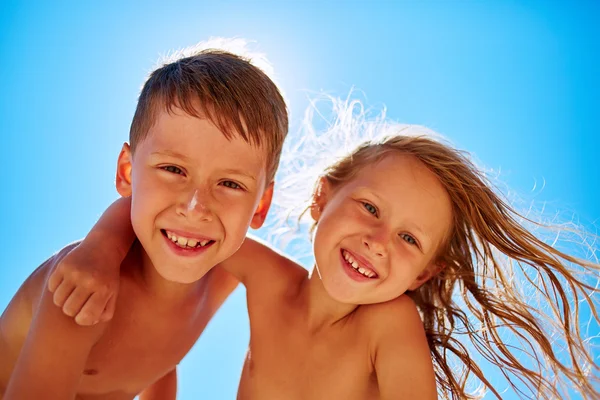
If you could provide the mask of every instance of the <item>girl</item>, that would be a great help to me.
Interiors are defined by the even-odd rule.
[[[353,113],[354,103],[337,103],[339,116],[332,130],[350,135],[396,130],[394,135],[366,142],[325,169],[315,187],[308,211],[313,220],[314,266],[312,274],[257,241],[247,240],[239,251],[221,265],[246,285],[251,337],[238,394],[239,399],[424,399],[440,397],[453,399],[476,398],[479,391],[470,386],[472,375],[498,398],[502,398],[501,388],[487,378],[481,367],[498,366],[514,392],[529,399],[564,399],[574,391],[586,399],[598,399],[598,367],[581,332],[580,315],[584,303],[598,322],[594,301],[599,265],[571,256],[545,243],[523,226],[528,220],[515,212],[465,154],[429,136],[413,135],[381,120],[367,123]],[[79,323],[95,322],[115,290],[115,277],[104,264],[77,262],[96,258],[124,227],[128,201],[119,201],[104,214],[90,236],[52,276],[48,286],[58,294],[56,301],[72,317],[79,313]],[[121,232],[119,243],[129,243],[134,239]],[[79,297],[64,301],[75,286]],[[111,318],[109,309],[102,318]]]

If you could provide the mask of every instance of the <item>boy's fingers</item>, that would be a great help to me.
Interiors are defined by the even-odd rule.
[[[112,319],[114,315],[114,312],[116,307],[116,303],[117,295],[113,294],[110,298],[101,316],[100,317],[100,321],[105,322],[106,322]]]
[[[59,307],[62,308],[65,302],[76,287],[72,284],[68,283],[67,281],[63,280],[59,286],[58,286],[54,292],[53,299],[54,304]]]
[[[71,317],[75,317],[82,308],[90,296],[89,291],[80,287],[76,287],[65,302],[63,306],[63,312],[67,315]]]
[[[59,287],[63,280],[63,278],[62,274],[57,273],[57,272],[56,268],[51,274],[48,280],[48,288],[50,292],[55,292],[55,290]]]
[[[87,300],[75,318],[76,323],[83,326],[88,326],[93,325],[100,321],[102,313],[107,303],[107,299],[105,295],[102,295],[98,293],[94,293]]]

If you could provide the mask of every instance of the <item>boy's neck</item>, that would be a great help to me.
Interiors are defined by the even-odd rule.
[[[155,267],[140,243],[136,241],[132,247],[130,253],[133,270],[137,271],[137,275],[140,285],[150,297],[159,300],[165,304],[175,305],[180,304],[190,299],[190,296],[199,289],[198,281],[189,284],[185,284],[169,281],[163,278],[157,271]]]
[[[308,326],[310,331],[315,332],[320,331],[321,329],[333,326],[343,321],[357,309],[358,305],[342,303],[330,297],[324,287],[316,268],[313,268],[308,278],[305,282],[302,288],[302,297],[306,299]]]

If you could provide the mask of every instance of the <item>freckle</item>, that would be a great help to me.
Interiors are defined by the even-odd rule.
[[[84,375],[89,375],[91,376],[96,375],[98,374],[98,370],[94,369],[85,369],[83,372]]]

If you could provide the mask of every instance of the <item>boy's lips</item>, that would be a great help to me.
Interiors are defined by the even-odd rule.
[[[187,248],[191,249],[200,247],[205,247],[209,246],[215,242],[215,240],[206,236],[186,231],[166,229],[161,229],[161,233],[169,240],[175,244],[182,248]]]

